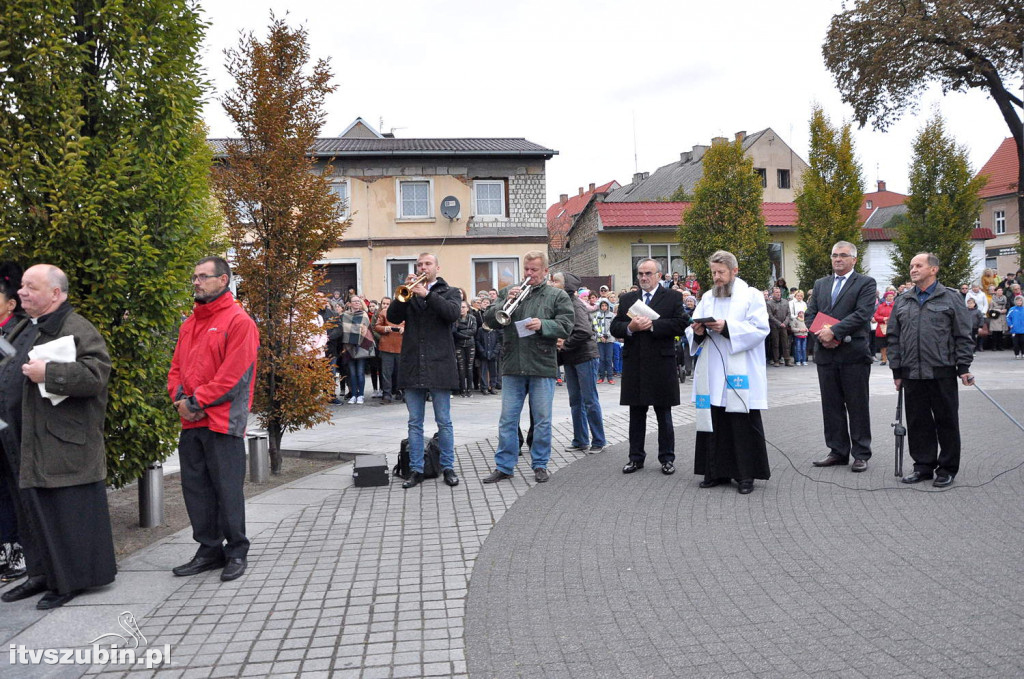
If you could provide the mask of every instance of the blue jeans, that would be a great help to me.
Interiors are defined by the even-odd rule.
[[[424,468],[424,444],[423,427],[427,389],[419,388],[406,388],[404,392],[408,413],[408,432],[410,463],[410,470],[422,473]],[[453,469],[455,460],[453,428],[450,415],[450,391],[429,389],[434,413],[434,419],[438,429],[441,452],[441,469]]]
[[[613,352],[613,368],[615,373],[621,374],[622,370],[622,345],[618,342],[612,342]]]
[[[519,447],[519,424],[524,402],[528,394],[534,420],[534,435],[530,451],[533,469],[546,468],[550,458],[551,438],[551,416],[555,382],[554,378],[535,376],[503,375],[502,408],[499,424],[499,442],[495,457],[496,468],[507,474],[513,474],[518,459]]]
[[[598,377],[602,379],[613,379],[613,359],[615,342],[601,342],[597,344],[599,352],[599,360],[600,364],[598,370]]]
[[[794,337],[794,360],[799,363],[803,363],[807,361],[807,337]]]
[[[365,375],[365,367],[367,358],[359,359],[350,358],[348,365],[349,383],[353,397],[359,397],[364,395]]]
[[[606,445],[603,423],[603,417],[596,386],[593,361],[588,360],[581,363],[565,365],[565,373],[573,424],[573,446],[588,447],[591,443],[595,446],[602,447]]]

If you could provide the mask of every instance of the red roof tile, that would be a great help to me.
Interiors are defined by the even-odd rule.
[[[885,190],[887,191],[877,191],[864,194],[858,214],[859,223],[862,224],[866,222],[868,218],[875,209],[883,207],[889,207],[903,204],[908,196],[903,194]],[[866,207],[869,200],[872,204],[871,208]]]
[[[684,211],[691,205],[687,202],[622,202],[620,203],[599,203],[597,208],[604,228],[653,227],[679,226]],[[762,210],[767,226],[793,226],[796,222],[797,211],[795,203],[762,203]]]
[[[991,157],[977,174],[989,176],[986,186],[978,193],[983,198],[987,198],[1014,193],[1017,189],[1018,162],[1016,148],[1013,137],[1005,139]]]
[[[617,181],[613,180],[595,188],[594,191],[588,191],[569,197],[566,203],[556,202],[547,209],[547,221],[550,246],[554,249],[563,249],[565,236],[570,228],[573,220],[586,206],[591,198],[596,193],[605,193],[619,186]]]

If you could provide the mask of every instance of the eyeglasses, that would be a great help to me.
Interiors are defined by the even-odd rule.
[[[204,274],[196,274],[191,277],[191,281],[194,283],[198,282],[202,283],[211,278],[218,278],[220,275],[212,274],[214,275],[202,273]]]
[[[833,253],[829,256],[833,259],[842,259],[851,258],[855,256],[847,253]]]

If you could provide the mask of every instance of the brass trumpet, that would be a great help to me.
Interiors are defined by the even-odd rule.
[[[531,292],[532,286],[528,284],[530,278],[525,278],[519,285],[520,291],[518,295],[513,299],[507,301],[502,308],[495,313],[495,319],[501,326],[507,326],[511,321],[512,314],[519,305],[527,296]]]
[[[412,281],[398,286],[395,291],[394,296],[394,300],[405,303],[409,301],[412,296],[412,288],[426,280],[427,274],[423,273]]]

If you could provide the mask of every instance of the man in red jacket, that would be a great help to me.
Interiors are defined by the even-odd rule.
[[[193,560],[172,570],[176,576],[189,576],[222,567],[221,581],[233,580],[244,574],[249,541],[245,535],[244,497],[243,491],[246,463],[243,439],[254,387],[259,336],[255,322],[236,304],[228,286],[232,275],[227,262],[219,257],[206,257],[196,264],[192,281],[196,304],[192,315],[181,326],[168,378],[168,392],[183,424],[179,442],[182,490],[195,539],[200,545]]]

